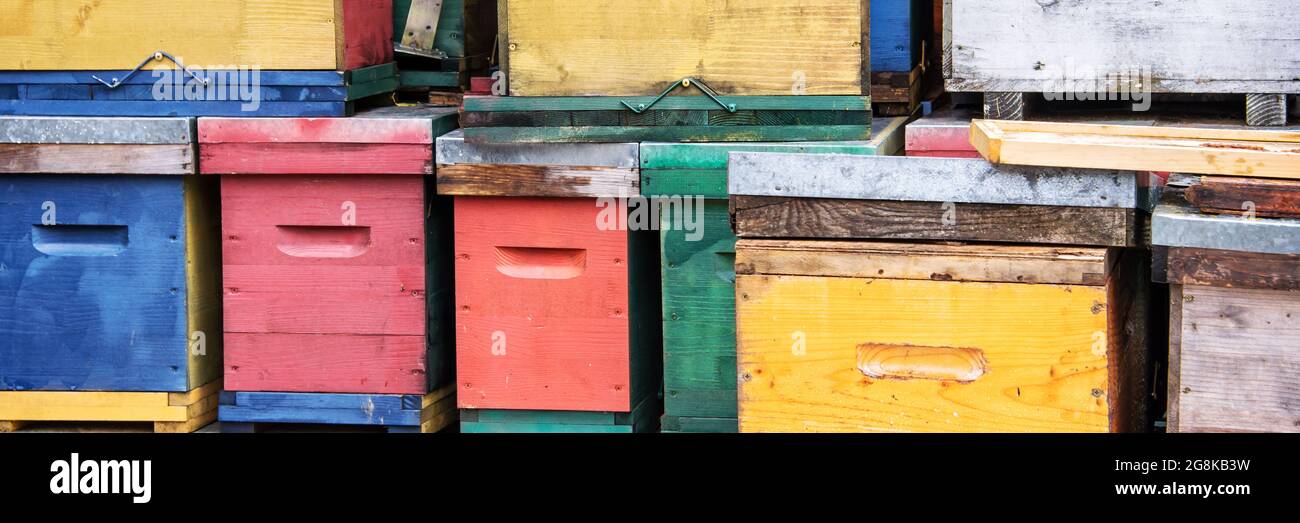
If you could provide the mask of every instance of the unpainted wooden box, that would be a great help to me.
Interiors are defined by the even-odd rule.
[[[426,177],[432,174],[432,139],[455,126],[455,109],[389,108],[346,119],[200,119],[199,128],[204,174],[221,174],[223,282],[227,353],[225,369],[226,388],[231,391],[398,394],[426,394],[451,380],[449,203],[438,201],[426,187]]]
[[[222,359],[217,196],[216,181],[175,175],[194,172],[193,119],[26,118],[0,117],[0,391],[85,391],[185,393],[219,379]],[[78,411],[74,418],[47,400],[25,401],[34,395],[0,401],[19,410],[0,408],[0,420],[89,419],[84,399],[62,402]],[[104,412],[121,405],[106,397],[99,405]]]
[[[1291,16],[1296,4],[1289,0],[1253,0],[1235,3],[1231,10],[1220,0],[1149,1],[1111,0],[1041,2],[1030,0],[946,0],[944,56],[947,90],[957,92],[1096,92],[1100,87],[1159,93],[1300,93],[1295,56],[1300,56],[1300,45]]]
[[[267,70],[348,70],[392,61],[392,0],[239,0],[215,2],[207,0],[129,0],[106,2],[95,0],[26,1],[0,0],[0,36],[0,70],[53,71],[113,70],[127,72],[159,51],[171,54],[190,67],[256,67]],[[148,68],[175,68],[170,61],[154,61]]]
[[[501,3],[504,17],[501,32],[505,43],[506,69],[511,96],[615,96],[656,95],[676,81],[692,76],[725,95],[791,95],[795,84],[804,85],[808,95],[869,95],[870,47],[869,1],[863,0],[745,0],[722,2],[710,0],[543,0],[508,0]]]
[[[1148,382],[1144,324],[1149,277],[1143,260],[1120,249],[907,243],[758,240],[742,239],[737,245],[737,343],[740,431],[745,432],[1098,432],[1144,430],[1147,425]]]

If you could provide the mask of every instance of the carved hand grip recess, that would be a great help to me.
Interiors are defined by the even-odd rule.
[[[954,381],[964,383],[973,382],[988,372],[988,365],[982,350],[974,348],[943,347],[879,344],[868,343],[857,345],[857,367],[866,376],[877,379]]]
[[[502,247],[495,247],[495,259],[497,271],[512,278],[527,279],[558,280],[577,278],[585,271],[587,263],[587,251],[583,249]]]

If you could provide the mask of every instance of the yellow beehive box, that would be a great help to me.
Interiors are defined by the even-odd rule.
[[[268,70],[348,70],[392,61],[392,6],[389,0],[114,0],[0,0],[0,70],[130,70],[159,50],[176,57],[187,65],[205,68],[257,67]],[[170,62],[152,61],[148,67],[174,67]]]
[[[1145,351],[1146,272],[1139,258],[1120,249],[813,241],[745,240],[737,243],[737,324],[740,428],[742,432],[1098,432],[1139,430],[1146,426],[1148,392]]]
[[[656,95],[674,82],[692,76],[723,95],[869,95],[869,1],[858,0],[504,0],[501,12],[510,94],[516,96],[621,96]]]

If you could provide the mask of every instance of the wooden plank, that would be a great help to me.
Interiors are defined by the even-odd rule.
[[[406,426],[419,427],[421,419],[421,395],[284,393],[272,392],[224,392],[221,396],[219,419],[222,423],[278,423]]]
[[[194,143],[195,118],[124,118],[80,117],[76,118],[25,116],[0,118],[0,143],[15,144],[101,144],[140,145],[171,144],[186,145]]]
[[[1200,208],[1202,212],[1218,214],[1251,214],[1261,217],[1300,218],[1300,181],[1205,176],[1200,178],[1200,183],[1187,187],[1186,196],[1189,203]]]
[[[1252,0],[1249,10],[1228,18],[1214,15],[1223,5],[1215,0],[1136,3],[1123,0],[1104,0],[1081,3],[1052,3],[1048,5],[1017,0],[952,0],[946,31],[951,31],[951,74],[946,74],[948,91],[1005,92],[1096,92],[1098,80],[1142,66],[1151,78],[1138,79],[1144,92],[1171,93],[1300,93],[1300,81],[1295,74],[1294,62],[1258,60],[1249,57],[1300,56],[1300,45],[1286,19],[1295,5],[1287,0]]]
[[[198,125],[198,141],[203,144],[226,143],[332,143],[373,144],[430,144],[434,142],[433,124],[434,120],[455,119],[455,108],[391,108],[384,110],[363,111],[349,119],[325,118],[201,118]]]
[[[1136,246],[1135,211],[1131,209],[990,204],[950,204],[934,202],[921,202],[732,196],[733,220],[738,236],[750,238],[801,238],[977,241],[1043,244],[1103,246]]]
[[[437,171],[438,188],[439,194],[461,196],[517,196],[550,197],[626,197],[639,194],[640,175],[638,170],[603,167],[573,167],[540,165],[463,164],[440,167]]]
[[[436,141],[436,157],[438,165],[475,164],[493,164],[609,167],[635,170],[639,165],[639,147],[637,143],[531,144],[478,144],[465,142],[464,130],[456,130],[440,136]]]
[[[1112,429],[1107,346],[1097,342],[1119,335],[1104,313],[1109,303],[1105,287],[938,281],[740,275],[737,279],[737,348],[741,376],[739,419],[741,432],[1104,432]]]
[[[1237,216],[1201,214],[1191,207],[1167,204],[1157,206],[1152,219],[1152,244],[1171,247],[1183,247],[1287,255],[1300,254],[1300,220],[1273,218],[1260,218],[1252,219]]]
[[[905,243],[746,239],[737,242],[736,273],[746,275],[794,275],[857,278],[1023,283],[1029,284],[1104,285],[1110,272],[1109,249],[1100,248],[972,245]]]
[[[187,339],[187,382],[191,389],[220,379],[223,371],[222,298],[221,273],[217,269],[221,264],[221,236],[219,180],[214,178],[188,176],[184,178],[185,226],[185,265],[188,269],[185,274]]]
[[[661,421],[663,433],[738,433],[738,423],[736,418],[716,418],[663,416]]]
[[[379,176],[398,174],[433,175],[433,146],[402,144],[305,143],[217,143],[200,145],[200,162],[202,174],[312,174],[335,173],[368,174]]]
[[[338,117],[349,116],[353,106],[347,102],[260,102],[255,110],[249,110],[247,102],[235,101],[173,101],[61,100],[10,100],[0,99],[0,115],[77,116],[91,114],[95,115],[163,117],[180,116],[231,116],[254,117],[283,116],[308,117]]]
[[[1170,349],[1179,356],[1170,371],[1178,380],[1171,379],[1171,408],[1176,409],[1176,423],[1169,428],[1179,432],[1296,432],[1300,411],[1300,385],[1295,377],[1300,374],[1300,324],[1294,320],[1300,316],[1300,294],[1290,291],[1228,288],[1186,285],[1181,287],[1181,301],[1174,304],[1181,321],[1173,324],[1176,346]]]
[[[119,145],[59,144],[10,144],[0,143],[0,173],[114,174],[165,175],[195,174],[196,167],[194,145]]]
[[[0,70],[102,70],[129,69],[160,49],[184,59],[187,65],[203,67],[225,64],[254,64],[267,69],[312,70],[337,70],[391,60],[391,2],[380,0],[279,0],[214,3],[201,0],[134,0],[103,5],[89,0],[31,3],[14,0],[0,1],[0,11],[12,14],[0,22],[3,45],[11,51],[0,59]],[[149,65],[170,69],[170,63]],[[382,48],[388,48],[387,60],[383,60]]]
[[[721,93],[736,95],[791,94],[796,73],[803,73],[806,95],[862,94],[869,65],[869,7],[863,0],[799,0],[774,3],[762,0],[746,0],[721,3],[702,0],[676,0],[667,9],[661,1],[638,0],[594,5],[576,0],[532,1],[508,0],[503,5],[507,13],[510,90],[512,96],[656,95],[671,83],[686,77],[696,77]]]
[[[734,195],[997,204],[1133,208],[1137,206],[1136,175],[1130,172],[1072,169],[1027,168],[999,166],[977,159],[831,155],[807,155],[772,153],[735,153],[730,156],[729,191]]]
[[[0,391],[0,417],[13,418],[0,422],[0,433],[19,431],[32,422],[41,421],[103,422],[153,422],[153,432],[158,433],[188,433],[199,429],[215,420],[217,409],[217,397],[222,383],[218,380],[184,393],[146,392],[66,392]]]
[[[872,108],[870,96],[798,96],[786,95],[758,96],[718,96],[716,101],[713,97],[693,95],[671,96],[655,101],[658,96],[635,96],[629,97],[607,96],[554,97],[550,96],[523,97],[513,96],[465,96],[464,101],[464,111],[468,113],[489,112],[577,112],[600,111],[628,111],[627,106],[653,105],[650,111],[716,111],[733,104],[738,110],[754,111],[868,111]]]
[[[849,141],[864,140],[870,138],[870,125],[804,126],[766,125],[742,126],[657,126],[635,127],[607,126],[575,127],[477,127],[464,129],[467,142],[496,144],[511,143],[591,143],[657,141],[702,142],[820,141]]]
[[[1197,128],[1193,127],[1152,127],[1087,124],[974,120],[971,129],[971,141],[990,162],[1003,164],[1167,172],[1269,178],[1300,179],[1300,132]]]
[[[1300,291],[1300,255],[1286,255],[1190,248],[1172,247],[1167,250],[1167,282],[1189,285]]]

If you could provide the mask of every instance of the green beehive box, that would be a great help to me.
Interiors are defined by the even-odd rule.
[[[704,197],[702,219],[684,221],[678,213],[682,207],[665,205],[660,217],[665,413],[660,423],[664,432],[737,432],[737,397],[735,341],[734,250],[736,238],[731,230],[727,200],[727,157],[730,152],[797,152],[872,155],[895,155],[903,153],[905,117],[876,120],[870,141],[794,143],[642,143],[640,153],[642,194],[647,197]]]

